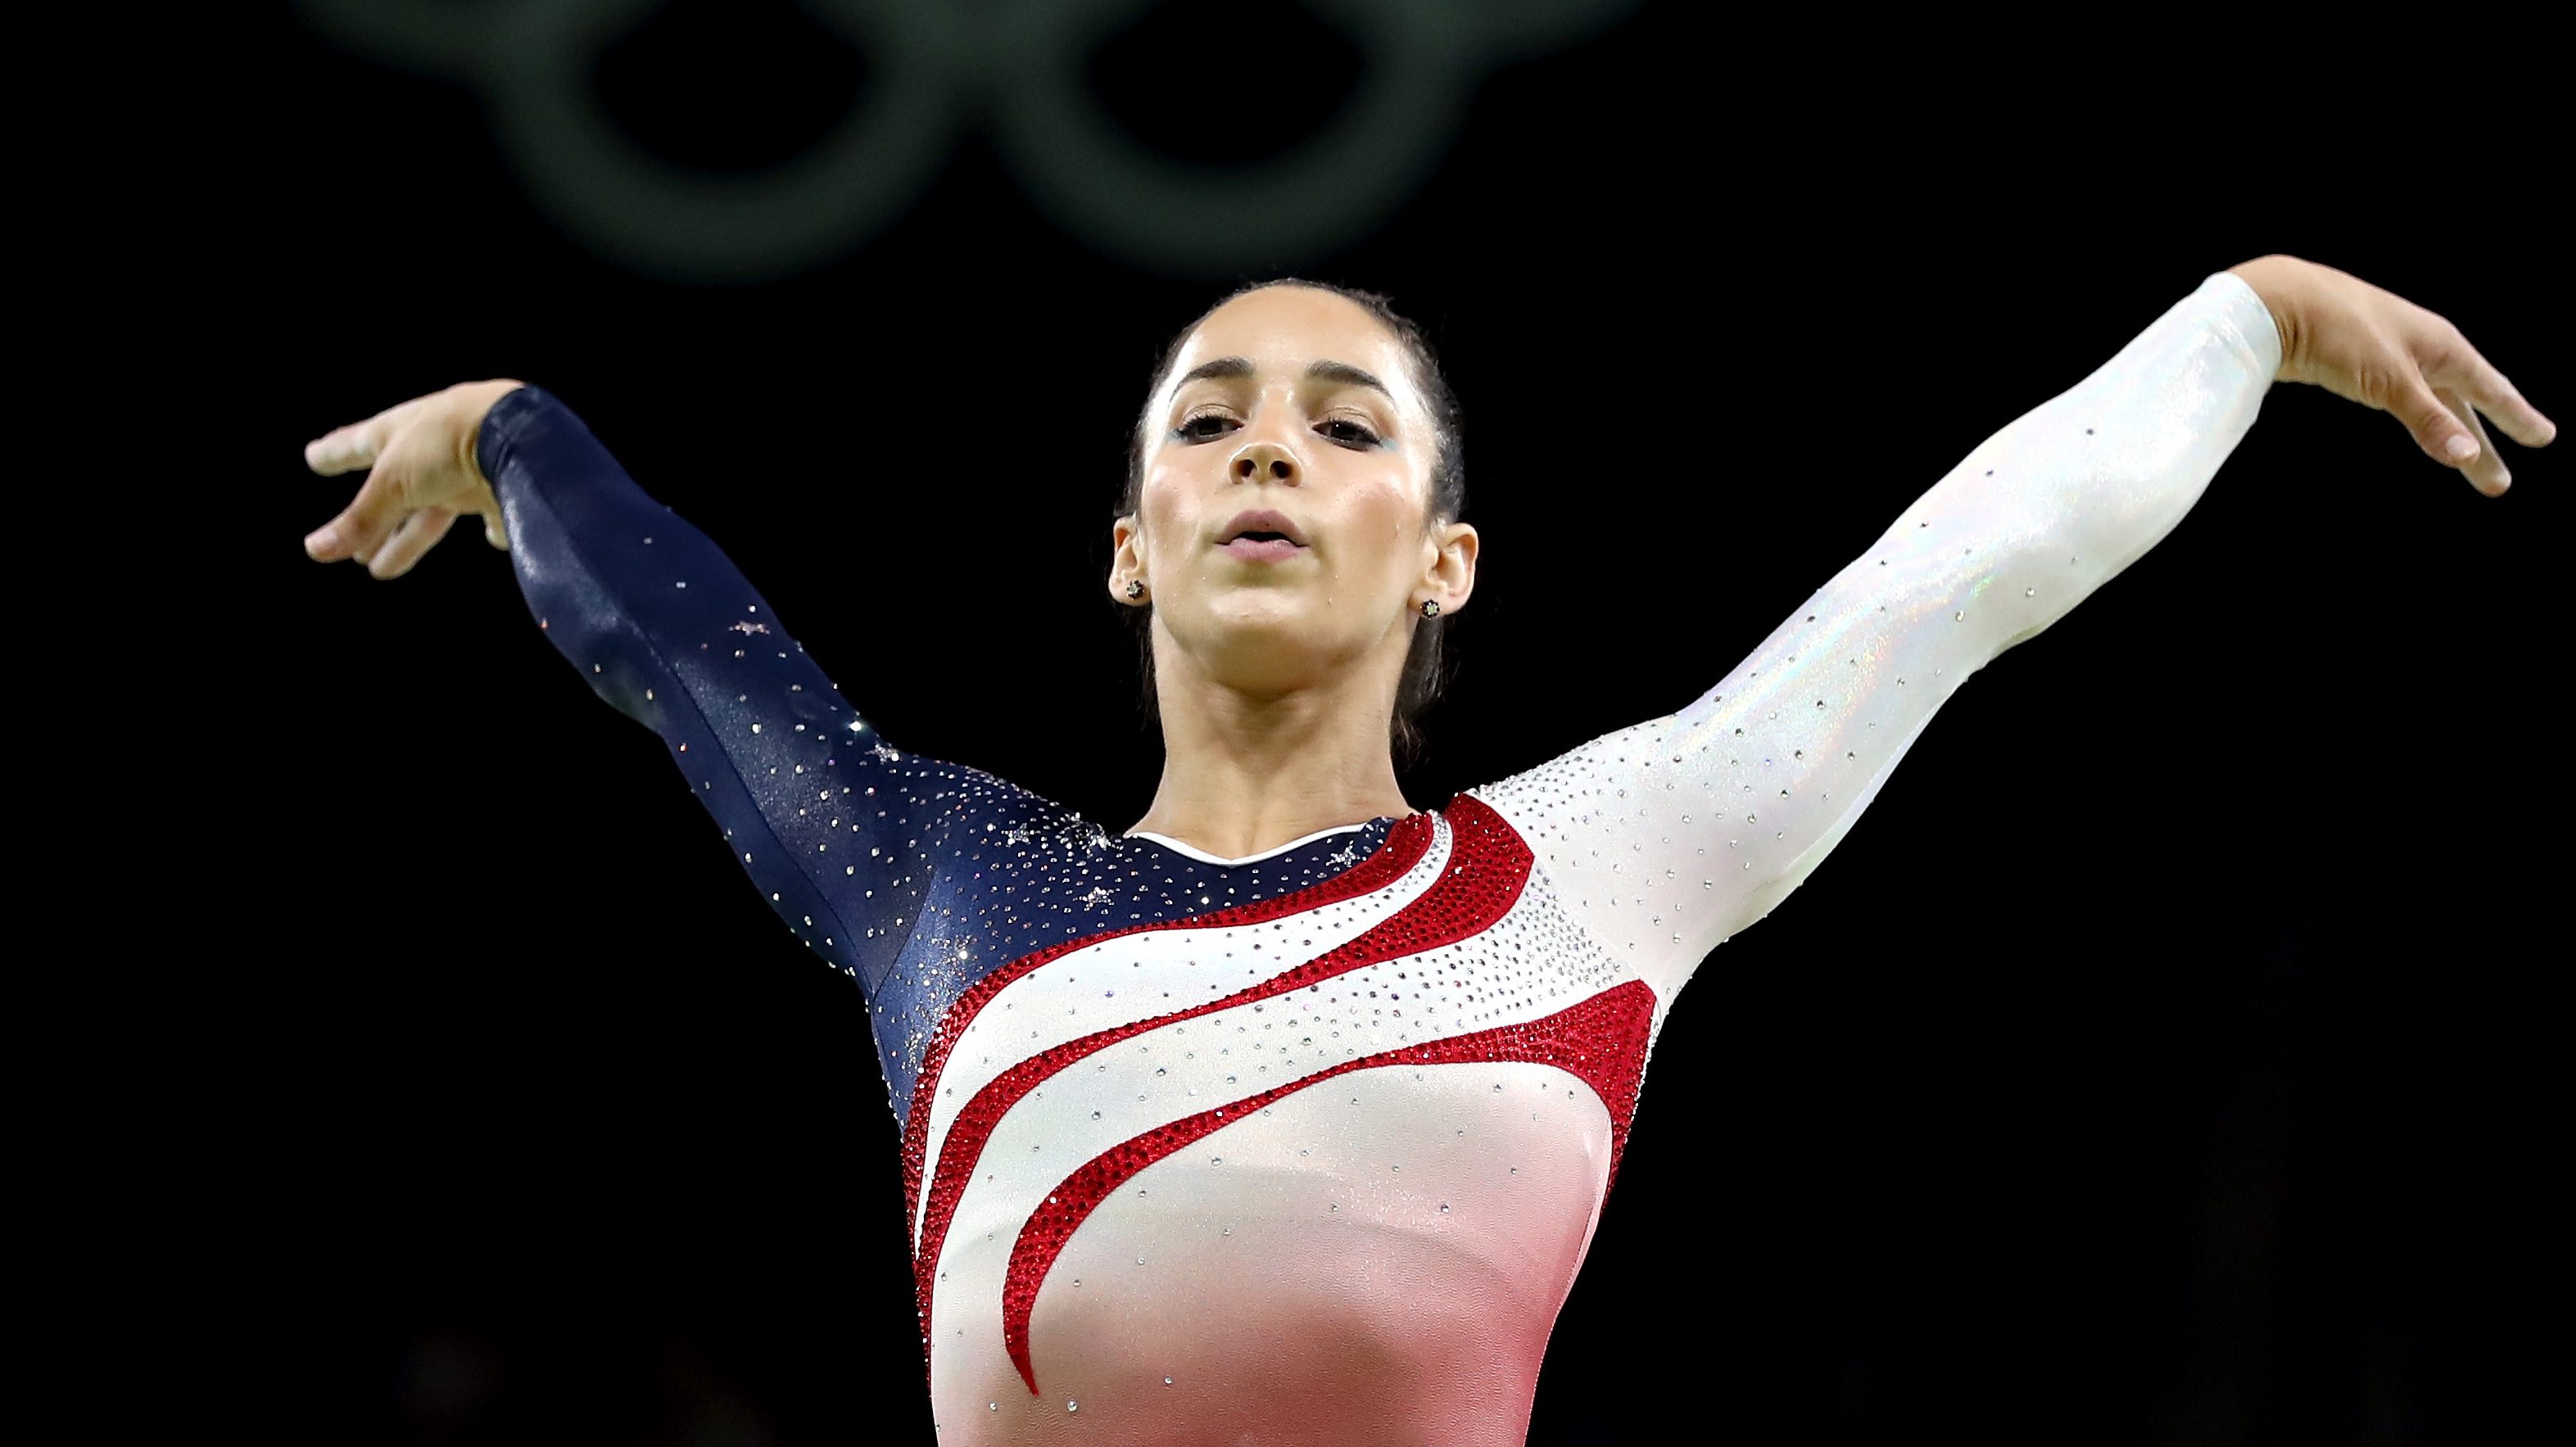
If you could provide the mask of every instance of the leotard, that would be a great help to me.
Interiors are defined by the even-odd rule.
[[[752,881],[799,940],[863,991],[896,1122],[934,1417],[943,1442],[1516,1442],[1523,1439],[1541,1355],[1618,1168],[1649,1052],[1674,995],[1715,946],[1777,905],[1843,837],[1940,704],[1983,664],[2056,619],[2169,531],[2250,427],[2281,357],[2273,319],[2248,285],[2216,272],[2077,385],[1993,433],[1703,696],[1422,813],[1351,824],[1233,861],[1151,834],[1120,835],[990,773],[912,753],[877,735],[710,539],[644,493],[562,402],[533,386],[506,394],[485,419],[477,454],[504,507],[521,589],[546,636],[606,701],[657,732]]]

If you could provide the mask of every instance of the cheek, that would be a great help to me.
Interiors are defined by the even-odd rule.
[[[1152,468],[1146,474],[1139,492],[1138,513],[1148,551],[1158,548],[1169,538],[1183,534],[1192,522],[1187,488],[1166,468]]]
[[[1341,531],[1349,543],[1355,561],[1365,560],[1372,570],[1395,567],[1399,558],[1408,559],[1418,531],[1424,501],[1413,479],[1391,468],[1386,475],[1371,475],[1345,491]]]

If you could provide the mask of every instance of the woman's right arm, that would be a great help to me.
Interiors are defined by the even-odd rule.
[[[1000,802],[1022,819],[1052,807],[988,775],[901,752],[878,737],[781,626],[771,608],[708,536],[647,495],[572,411],[543,389],[507,382],[464,384],[330,434],[307,449],[316,471],[372,470],[352,505],[306,541],[316,560],[357,559],[382,579],[401,575],[462,515],[481,514],[488,540],[510,551],[522,591],[545,636],[605,701],[656,731],[763,896],[801,939],[876,995],[915,926],[952,833]]]

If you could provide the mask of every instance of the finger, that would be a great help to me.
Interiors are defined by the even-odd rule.
[[[481,513],[486,541],[492,547],[506,552],[509,548],[506,524],[503,514],[495,508]]]
[[[2406,367],[2397,380],[2396,395],[2391,398],[2387,409],[2407,427],[2425,454],[2446,467],[2463,468],[2489,453],[2418,372]]]
[[[2525,447],[2546,446],[2555,436],[2555,424],[2525,399],[2504,375],[2463,339],[2426,375],[2435,386],[2463,392],[2476,409],[2491,417],[2508,436]]]
[[[308,468],[320,475],[335,475],[373,466],[401,417],[415,406],[415,400],[387,409],[367,420],[338,428],[307,444],[304,455]]]
[[[422,556],[444,538],[459,516],[455,511],[441,508],[425,508],[411,514],[382,547],[375,551],[367,564],[368,572],[377,579],[386,580],[402,576],[412,568]]]
[[[2490,497],[2502,495],[2511,484],[2511,473],[2497,453],[2476,409],[2458,392],[2444,388],[2439,394],[2444,403],[2471,433],[2480,449],[2476,458],[2461,468],[2462,472],[2481,493]]]
[[[374,421],[341,427],[306,445],[305,459],[309,469],[319,475],[336,475],[372,465],[381,442]]]
[[[326,562],[352,558],[367,563],[415,507],[410,499],[409,472],[396,464],[375,467],[347,508],[304,540],[309,557]]]

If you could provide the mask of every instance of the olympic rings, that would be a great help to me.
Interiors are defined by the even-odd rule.
[[[1112,256],[1170,271],[1211,276],[1297,266],[1391,214],[1442,158],[1482,71],[1519,53],[1568,43],[1634,7],[1638,0],[1316,0],[1317,11],[1361,45],[1370,63],[1345,113],[1299,149],[1263,167],[1212,173],[1146,151],[1111,121],[1081,80],[1084,57],[1154,0],[990,0],[980,7],[939,0],[800,0],[815,19],[880,61],[867,98],[803,155],[749,176],[710,176],[676,167],[619,131],[584,80],[592,56],[657,10],[664,0],[490,0],[469,6],[422,0],[300,0],[316,29],[380,62],[465,83],[480,96],[515,175],[541,210],[601,256],[637,272],[683,282],[751,282],[788,276],[841,256],[894,221],[930,183],[968,123],[981,116],[1028,193],[1062,226]]]

